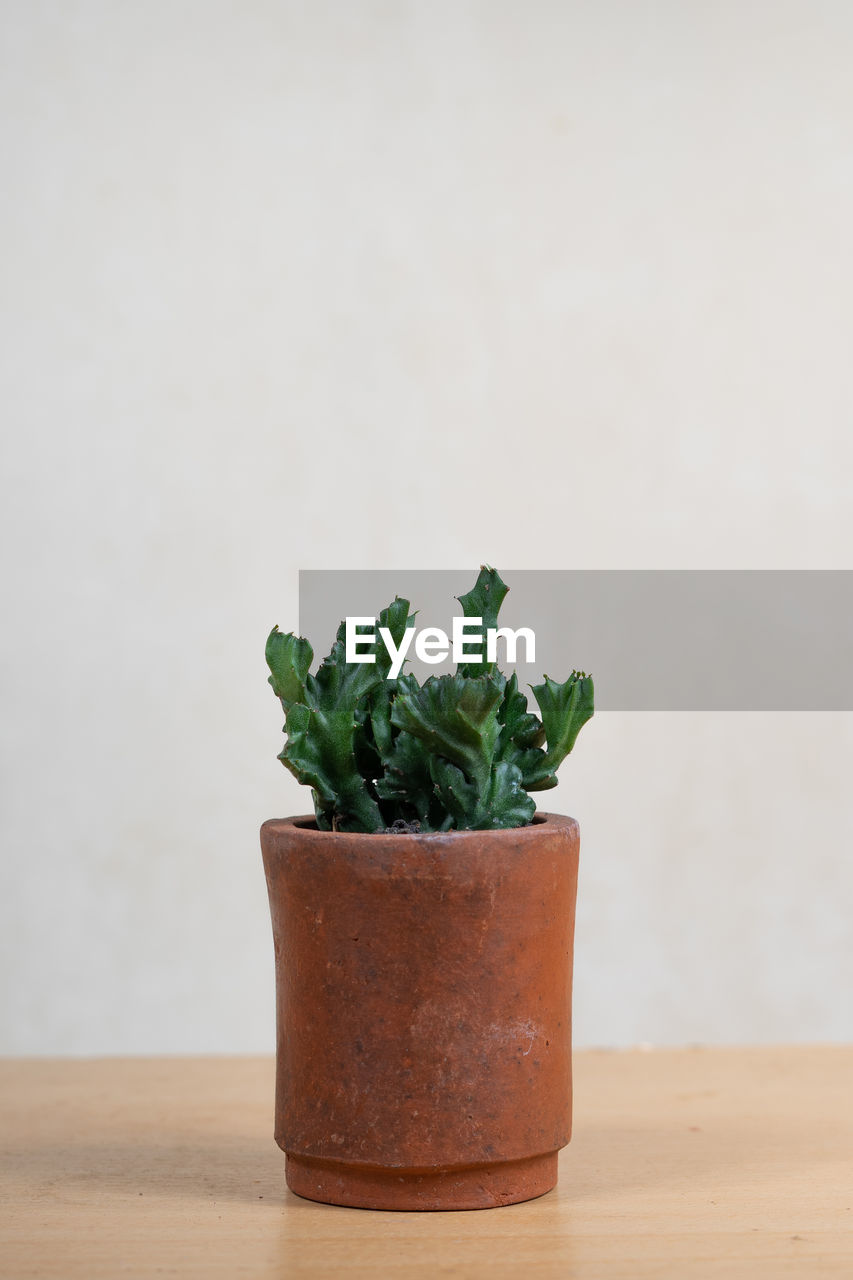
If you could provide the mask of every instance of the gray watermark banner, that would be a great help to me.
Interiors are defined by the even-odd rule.
[[[562,682],[574,668],[593,674],[598,710],[643,711],[842,711],[853,710],[853,571],[821,570],[766,571],[762,570],[635,571],[533,570],[501,573],[509,591],[500,613],[499,626],[531,628],[535,634],[535,661],[526,662],[522,643],[514,667],[508,666],[500,643],[497,661],[506,674],[515,669],[522,687],[548,676]],[[347,616],[375,617],[398,595],[417,609],[416,627],[440,627],[450,635],[453,617],[463,614],[456,598],[473,588],[476,570],[303,570],[299,576],[299,632],[311,641],[317,661],[330,650],[339,623]],[[431,666],[414,658],[404,666],[420,678],[456,669],[451,659]]]

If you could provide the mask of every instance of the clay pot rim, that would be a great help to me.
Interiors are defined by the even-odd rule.
[[[359,843],[366,839],[383,843],[398,842],[405,848],[451,841],[460,844],[476,839],[478,843],[486,836],[490,842],[506,843],[536,840],[542,831],[555,828],[573,832],[578,830],[578,821],[567,815],[536,811],[530,824],[510,828],[408,833],[322,831],[317,827],[314,814],[306,814],[270,819],[263,823],[262,830],[298,829],[303,837],[313,842],[343,844]]]

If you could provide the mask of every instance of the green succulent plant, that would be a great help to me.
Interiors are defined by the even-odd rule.
[[[313,649],[307,640],[274,627],[265,644],[269,681],[285,712],[286,745],[278,757],[300,782],[312,788],[317,825],[322,830],[381,832],[391,829],[431,831],[508,828],[530,824],[537,805],[528,793],[556,786],[556,771],[594,711],[593,677],[576,670],[562,684],[545,677],[543,684],[531,686],[541,716],[531,713],[514,672],[508,680],[481,648],[479,660],[460,662],[454,674],[428,677],[421,686],[412,673],[390,678],[391,660],[381,640],[361,643],[359,652],[376,655],[373,664],[345,661],[345,626],[342,622],[331,652],[312,676]],[[466,618],[482,618],[483,632],[495,625],[507,588],[494,568],[482,567],[473,590],[458,598]],[[379,615],[378,628],[387,627],[397,647],[413,618],[408,601],[397,598]],[[466,638],[467,653],[477,654],[477,644]]]

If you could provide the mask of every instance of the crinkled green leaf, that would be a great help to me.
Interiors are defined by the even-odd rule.
[[[461,769],[443,756],[432,755],[428,757],[429,772],[441,804],[452,819],[453,827],[461,829],[471,829],[479,812],[479,790],[476,784],[468,780]]]
[[[387,626],[397,648],[413,618],[407,601],[397,598],[377,619],[372,663],[346,663],[345,623],[341,623],[335,644],[315,675],[309,674],[313,653],[307,640],[274,629],[267,642],[270,683],[285,708],[287,743],[279,758],[311,792],[320,829],[379,831],[399,820],[420,822],[422,830],[479,829],[521,826],[531,822],[536,806],[527,792],[557,785],[555,771],[593,711],[592,679],[576,671],[562,686],[549,679],[533,689],[543,720],[530,712],[514,673],[508,682],[493,663],[465,662],[453,676],[430,677],[421,688],[413,674],[388,679],[392,658],[377,631]],[[483,631],[495,626],[506,588],[496,571],[483,567],[472,591],[459,598],[466,617],[481,617]]]
[[[506,683],[502,704],[498,716],[501,729],[499,755],[504,756],[503,748],[511,742],[518,748],[524,750],[541,746],[545,739],[543,726],[536,715],[528,711],[527,696],[519,690],[516,673],[514,672]]]
[[[391,722],[425,742],[431,752],[443,756],[462,769],[468,778],[484,790],[487,785],[499,730],[497,712],[502,694],[497,682],[487,677],[467,678],[459,674],[427,678],[424,685],[410,693],[398,694],[392,707]]]
[[[475,585],[470,592],[458,597],[465,618],[482,618],[483,640],[479,643],[472,639],[466,641],[466,651],[472,654],[480,654],[481,661],[468,661],[457,666],[457,674],[473,678],[489,675],[496,671],[496,664],[486,662],[486,631],[497,626],[499,610],[508,590],[496,570],[482,565]]]
[[[575,670],[565,682],[559,684],[546,676],[542,684],[531,687],[540,709],[547,747],[538,767],[525,774],[524,785],[529,790],[544,789],[556,785],[555,771],[573,747],[581,728],[594,715],[594,689],[592,677]]]
[[[532,821],[536,808],[535,802],[523,788],[521,771],[517,766],[507,761],[499,761],[494,765],[487,794],[481,798],[481,810],[476,828],[510,828],[527,824]]]
[[[430,772],[430,754],[425,744],[407,731],[401,731],[396,734],[393,747],[387,756],[383,776],[376,781],[376,790],[380,800],[389,804],[386,814],[389,820],[386,826],[398,818],[408,819],[417,818],[425,830],[431,826],[430,815],[435,796],[435,785]]]
[[[440,799],[454,820],[454,827],[470,829],[504,829],[529,824],[535,813],[535,803],[526,793],[521,784],[521,772],[518,767],[506,761],[497,761],[492,769],[487,787],[483,792],[473,783],[469,782],[462,771],[449,761],[440,757],[433,757],[431,767]]]
[[[394,602],[382,610],[373,628],[375,639],[372,644],[363,644],[359,646],[359,655],[375,656],[375,662],[358,664],[374,668],[383,679],[387,678],[393,660],[380,634],[380,628],[386,628],[390,633],[396,649],[398,649],[405,630],[413,625],[416,614],[409,614],[410,603],[406,600],[396,596]],[[340,622],[336,635],[336,642],[345,647],[346,631],[346,619]],[[372,629],[366,624],[360,624],[356,629],[358,634],[363,634]]]
[[[382,672],[383,679],[388,677],[392,660],[386,646],[379,635],[379,628],[385,628],[390,631],[395,647],[399,647],[405,631],[414,624],[415,614],[409,614],[410,605],[407,600],[396,597],[393,603],[380,613],[377,623],[377,662]]]
[[[281,633],[276,625],[267,639],[265,650],[265,658],[271,673],[268,681],[286,709],[290,703],[301,701],[304,695],[304,686],[313,658],[313,650],[308,640],[291,633]]]
[[[519,768],[523,784],[526,788],[529,779],[540,777],[545,754],[540,745],[545,739],[544,729],[538,717],[527,710],[527,697],[518,689],[517,674],[513,673],[505,688],[503,701],[499,713],[501,728],[497,754],[498,758]],[[549,778],[541,781],[535,789],[545,789],[556,784],[556,778]]]
[[[388,679],[371,692],[368,703],[372,737],[376,752],[382,765],[386,764],[394,747],[395,738],[398,731],[391,721],[391,712],[395,698],[400,693],[411,693],[419,688],[417,678],[412,674],[404,673],[395,680]]]
[[[323,805],[333,805],[335,828],[343,830],[376,830],[382,823],[382,815],[368,782],[358,769],[355,753],[355,737],[358,727],[356,713],[359,701],[382,681],[376,664],[347,664],[343,640],[336,640],[331,652],[321,665],[316,675],[305,678],[304,703],[290,707],[285,726],[289,741],[280,757],[296,776],[313,787]],[[304,704],[304,711],[295,710]]]

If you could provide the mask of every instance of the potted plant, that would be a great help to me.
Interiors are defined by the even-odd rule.
[[[274,628],[265,646],[271,684],[286,713],[283,762],[313,793],[315,814],[264,822],[261,837],[274,934],[277,1002],[276,1140],[286,1154],[286,1182],[302,1197],[329,1203],[383,1209],[458,1209],[491,1207],[540,1196],[556,1184],[558,1151],[569,1141],[571,1125],[571,980],[579,832],[573,818],[537,812],[529,792],[553,787],[556,770],[593,712],[593,681],[582,671],[532,687],[540,715],[531,714],[514,673],[506,679],[483,640],[470,642],[454,674],[431,676],[420,685],[412,674],[389,675],[412,619],[407,601],[397,598],[379,617],[378,635],[357,627],[359,653],[347,659],[347,625],[314,675],[309,641]],[[471,592],[459,598],[465,618],[493,629],[507,588],[495,570],[483,567]]]

